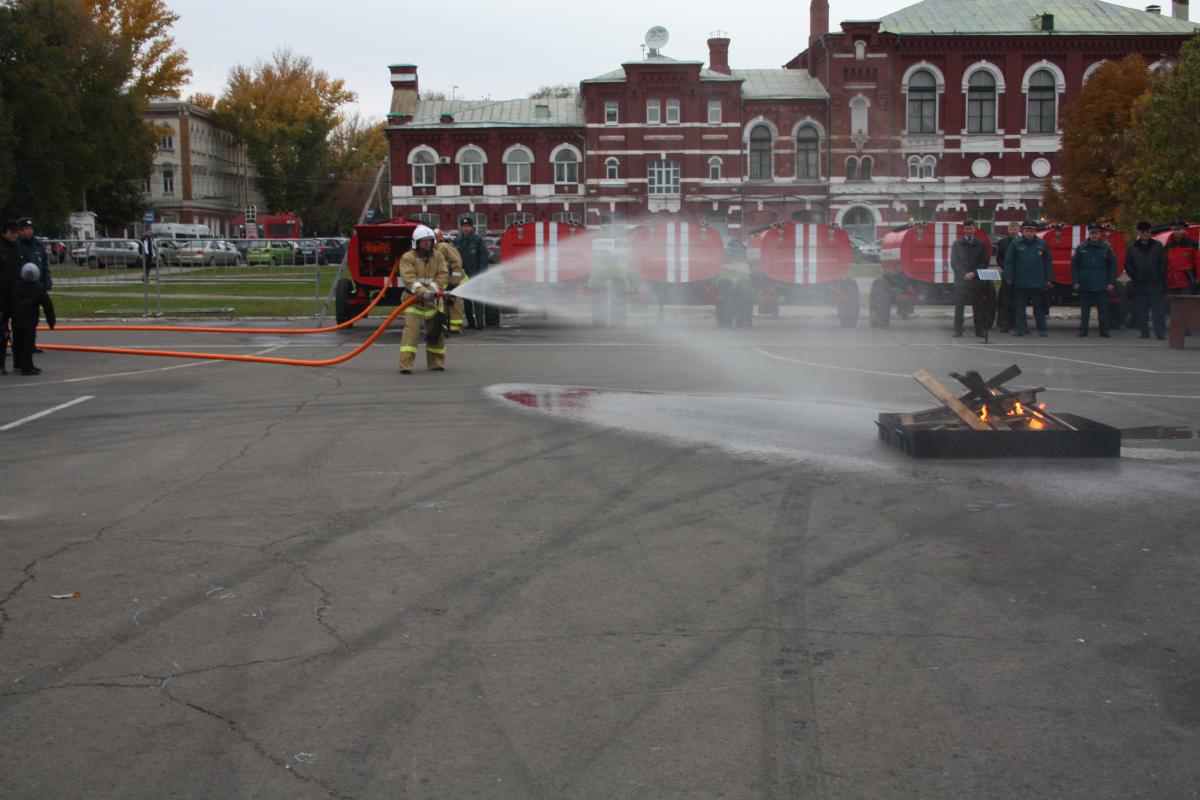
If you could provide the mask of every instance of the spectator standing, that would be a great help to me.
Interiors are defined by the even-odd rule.
[[[1158,340],[1166,339],[1165,317],[1166,313],[1165,299],[1167,264],[1166,252],[1162,243],[1151,237],[1151,223],[1143,221],[1137,224],[1137,238],[1128,248],[1124,267],[1134,290],[1134,320],[1140,331],[1140,339],[1149,339],[1149,316],[1153,317],[1154,332]]]
[[[1171,294],[1195,294],[1197,289],[1197,273],[1200,266],[1200,244],[1187,235],[1187,224],[1182,221],[1171,222],[1172,233],[1165,246],[1167,262],[1167,292]]]
[[[141,240],[142,247],[143,269],[143,283],[147,283],[150,271],[156,264],[156,246],[153,238],[151,229],[147,228]]]
[[[12,290],[14,282],[19,280],[19,274],[23,264],[23,249],[19,243],[20,224],[16,221],[4,222],[0,243],[0,375],[7,374],[5,367],[10,339],[10,319],[12,308]]]
[[[39,269],[39,282],[48,292],[52,287],[52,280],[48,258],[43,241],[34,235],[34,223],[30,217],[23,217],[18,220],[20,227],[18,234],[20,243],[24,250],[24,263],[34,263]],[[38,353],[44,352],[36,346],[36,326],[34,336],[33,352]]]
[[[1014,301],[1013,320],[1013,336],[1023,336],[1027,333],[1028,323],[1026,307],[1032,300],[1034,307],[1034,313],[1039,337],[1048,337],[1046,308],[1039,296],[1053,285],[1052,257],[1049,248],[1044,241],[1037,237],[1037,224],[1027,219],[1020,226],[1021,237],[1010,244],[1005,254],[1004,282],[1012,284]]]
[[[979,280],[977,270],[988,266],[988,253],[986,245],[977,235],[974,221],[969,219],[963,223],[964,235],[951,246],[951,266],[954,272],[956,285],[954,313],[954,338],[960,338],[964,332],[964,305],[970,303],[972,307],[974,333],[978,337],[983,337],[990,326],[989,311],[994,305],[994,292],[990,282],[985,284]]]
[[[1071,279],[1073,287],[1080,294],[1080,323],[1078,337],[1088,336],[1091,307],[1096,306],[1099,335],[1104,338],[1110,337],[1109,323],[1108,293],[1114,291],[1117,277],[1115,253],[1110,245],[1102,238],[1103,228],[1098,222],[1087,225],[1088,239],[1076,247],[1071,259]]]
[[[11,315],[13,350],[13,366],[23,376],[39,375],[42,371],[33,364],[34,336],[38,323],[40,309],[45,311],[47,323],[52,330],[55,326],[56,318],[53,304],[47,291],[40,281],[40,269],[35,263],[29,262],[22,266],[19,279],[13,283],[11,291]]]
[[[459,254],[468,279],[482,275],[488,268],[488,253],[487,248],[481,237],[475,233],[474,220],[470,217],[465,216],[460,219],[460,235],[454,244]],[[483,303],[479,301],[464,300],[467,327],[482,329],[486,327],[487,309]]]
[[[1013,292],[1012,283],[1002,279],[999,295],[997,314],[997,322],[1000,332],[1007,333],[1013,328]],[[1008,223],[1007,234],[998,241],[996,247],[996,265],[1003,271],[1008,247],[1020,237],[1020,223],[1014,220]]]

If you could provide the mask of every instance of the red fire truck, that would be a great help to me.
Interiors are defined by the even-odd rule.
[[[899,318],[908,318],[917,304],[942,305],[955,303],[955,280],[951,262],[951,250],[953,243],[964,235],[960,222],[934,222],[919,224],[889,233],[884,237],[881,249],[882,276],[872,281],[868,302],[870,325],[877,328],[890,326],[892,305],[896,305]],[[991,248],[988,237],[980,235],[991,262]],[[990,321],[996,311],[993,307],[987,314]]]
[[[750,270],[750,280],[758,295],[760,312],[777,314],[780,303],[799,304],[833,304],[837,306],[839,321],[845,327],[855,327],[860,314],[860,300],[857,282],[848,276],[853,260],[853,249],[847,232],[834,226],[813,223],[783,222],[752,235],[747,246],[747,259]]]
[[[339,325],[360,313],[380,291],[387,293],[380,303],[395,304],[400,302],[401,290],[393,286],[385,286],[385,282],[397,260],[412,247],[412,235],[419,223],[394,220],[385,223],[356,225],[347,247],[347,266],[350,276],[337,279],[334,289],[336,319]]]
[[[255,239],[259,238],[278,239],[303,239],[301,219],[295,214],[290,212],[281,214],[267,214],[259,213],[255,215],[255,220],[248,224],[244,214],[233,215],[232,223],[237,226],[240,233],[240,238]]]

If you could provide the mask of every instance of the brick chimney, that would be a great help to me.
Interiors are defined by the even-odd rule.
[[[388,116],[398,118],[400,122],[404,122],[406,117],[411,117],[414,112],[419,96],[417,66],[410,64],[395,64],[388,67],[391,74],[392,96],[391,105]]]
[[[1185,21],[1189,20],[1189,4],[1188,0],[1173,0],[1173,12],[1172,17]]]
[[[819,38],[829,32],[829,5],[828,0],[811,0],[810,11],[810,24],[809,47]]]
[[[710,59],[709,70],[731,76],[731,70],[728,61],[728,55],[730,40],[723,32],[715,32],[707,41]]]

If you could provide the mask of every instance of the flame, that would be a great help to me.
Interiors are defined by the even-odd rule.
[[[981,420],[985,422],[989,421],[989,411],[986,405],[982,407],[981,416]]]
[[[1040,420],[1036,418],[1030,418],[1028,426],[1030,430],[1040,430],[1045,428],[1045,424]]]
[[[1014,405],[1014,407],[1010,414],[1020,416],[1026,414],[1022,403],[1018,401]]]

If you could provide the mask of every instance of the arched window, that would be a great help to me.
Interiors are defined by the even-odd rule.
[[[440,215],[435,213],[425,212],[413,213],[408,218],[409,221],[420,223],[432,228],[438,228],[440,225]]]
[[[798,178],[819,178],[819,135],[815,127],[811,125],[806,125],[800,128],[797,137],[797,149],[796,166]]]
[[[857,180],[858,176],[858,170],[859,162],[856,157],[849,157],[846,162],[846,179],[849,181]]]
[[[971,74],[968,84],[967,115],[967,133],[994,133],[996,129],[996,107],[997,91],[995,77],[986,69],[980,69]]]
[[[866,42],[862,40],[857,40],[854,42],[855,54],[855,60],[864,60],[866,56]]]
[[[860,176],[862,180],[871,180],[873,176],[873,159],[868,156],[862,158],[860,165]]]
[[[555,185],[578,184],[578,161],[574,151],[563,147],[554,157],[555,179]]]
[[[713,156],[708,161],[708,172],[709,180],[716,181],[722,179],[722,169],[723,163],[721,158]]]
[[[613,156],[605,160],[605,176],[606,180],[619,180],[619,160]]]
[[[666,195],[671,194],[676,195],[680,193],[680,167],[678,162],[670,160],[657,160],[650,164],[648,172],[648,193],[652,195]]]
[[[907,161],[909,179],[919,179],[921,176],[921,157],[913,155],[909,157]]]
[[[873,242],[876,238],[876,229],[875,218],[869,209],[861,206],[857,206],[848,210],[843,219],[842,226],[849,235],[858,237],[868,242]]]
[[[927,68],[914,72],[908,81],[908,110],[907,133],[935,133],[937,129],[937,85],[935,76]]]
[[[505,215],[505,228],[506,228],[535,221],[533,215],[526,212],[512,212]]]
[[[766,124],[759,124],[752,129],[750,134],[749,179],[770,179],[773,175],[772,132]]]
[[[850,102],[851,116],[851,134],[865,136],[869,133],[869,102],[865,97],[857,96]]]
[[[459,157],[460,184],[468,186],[483,186],[483,168],[484,160],[481,152],[472,148],[462,152]]]
[[[1055,76],[1048,70],[1042,69],[1033,73],[1029,78],[1028,97],[1027,132],[1032,133],[1055,133],[1057,124],[1057,89]]]
[[[532,155],[525,147],[514,147],[506,154],[505,159],[508,185],[529,185],[531,180],[531,171]]]
[[[934,156],[928,154],[922,161],[921,177],[927,179],[933,179],[935,176],[936,160]]]

